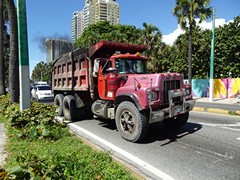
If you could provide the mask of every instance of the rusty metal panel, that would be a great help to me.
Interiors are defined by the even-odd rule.
[[[63,90],[67,91],[72,90],[76,90],[80,91],[82,90],[86,91],[89,89],[88,80],[88,65],[86,57],[86,49],[78,49],[71,52],[69,53],[64,55],[55,62],[53,64],[52,89],[54,90],[58,90],[63,91]]]

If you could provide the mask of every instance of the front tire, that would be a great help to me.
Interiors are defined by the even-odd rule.
[[[178,116],[172,118],[166,119],[163,121],[163,124],[168,127],[173,128],[177,128],[182,126],[186,124],[188,120],[189,116],[189,112],[186,112],[186,113],[178,115]]]
[[[129,141],[134,142],[138,142],[142,140],[146,135],[148,130],[148,122],[146,117],[143,113],[139,112],[135,105],[131,102],[121,102],[117,108],[116,112],[116,116],[115,121],[116,119],[116,125],[118,130],[123,138]]]

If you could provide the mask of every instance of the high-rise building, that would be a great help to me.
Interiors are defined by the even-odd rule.
[[[87,27],[91,24],[94,24],[100,21],[104,21],[106,20],[110,22],[110,24],[116,25],[120,23],[120,11],[119,4],[115,1],[117,0],[86,0],[85,3],[83,10],[79,12],[75,12],[73,13],[72,22],[72,43],[76,42],[76,39],[80,37],[86,27]],[[76,31],[79,30],[79,32]]]
[[[70,51],[71,49],[71,43],[66,40],[62,39],[49,39],[49,38],[45,40],[46,48],[46,55],[47,63],[52,62],[61,56],[61,55],[66,53]]]
[[[76,11],[73,13],[72,20],[72,43],[76,42],[77,38],[81,36],[82,33],[84,28],[83,23],[83,15],[82,11]]]

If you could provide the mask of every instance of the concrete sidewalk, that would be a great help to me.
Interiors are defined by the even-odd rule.
[[[7,157],[7,154],[4,149],[6,148],[4,147],[6,143],[7,139],[6,132],[6,130],[4,126],[4,123],[0,123],[0,167],[3,166],[5,158]]]
[[[196,100],[196,102],[214,103],[227,104],[239,104],[240,106],[240,99],[238,98],[214,98],[213,101],[210,101],[208,97],[202,97],[204,98],[197,97],[192,98]]]
[[[194,111],[207,112],[220,114],[231,115],[235,114],[236,115],[240,115],[240,99],[238,98],[214,98],[211,102],[209,98],[194,98],[196,101],[195,106],[193,110]]]

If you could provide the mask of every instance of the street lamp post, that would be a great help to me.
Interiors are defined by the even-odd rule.
[[[209,101],[213,101],[214,95],[214,40],[215,36],[214,38],[215,34],[215,10],[213,7],[212,12],[212,33],[211,48],[210,66],[210,84],[209,97]]]
[[[25,0],[17,0],[17,9],[18,29],[18,35],[19,55],[19,64],[20,92],[20,110],[22,111],[30,107],[30,85],[29,70],[29,66],[28,47],[27,28],[26,11],[26,4]]]

